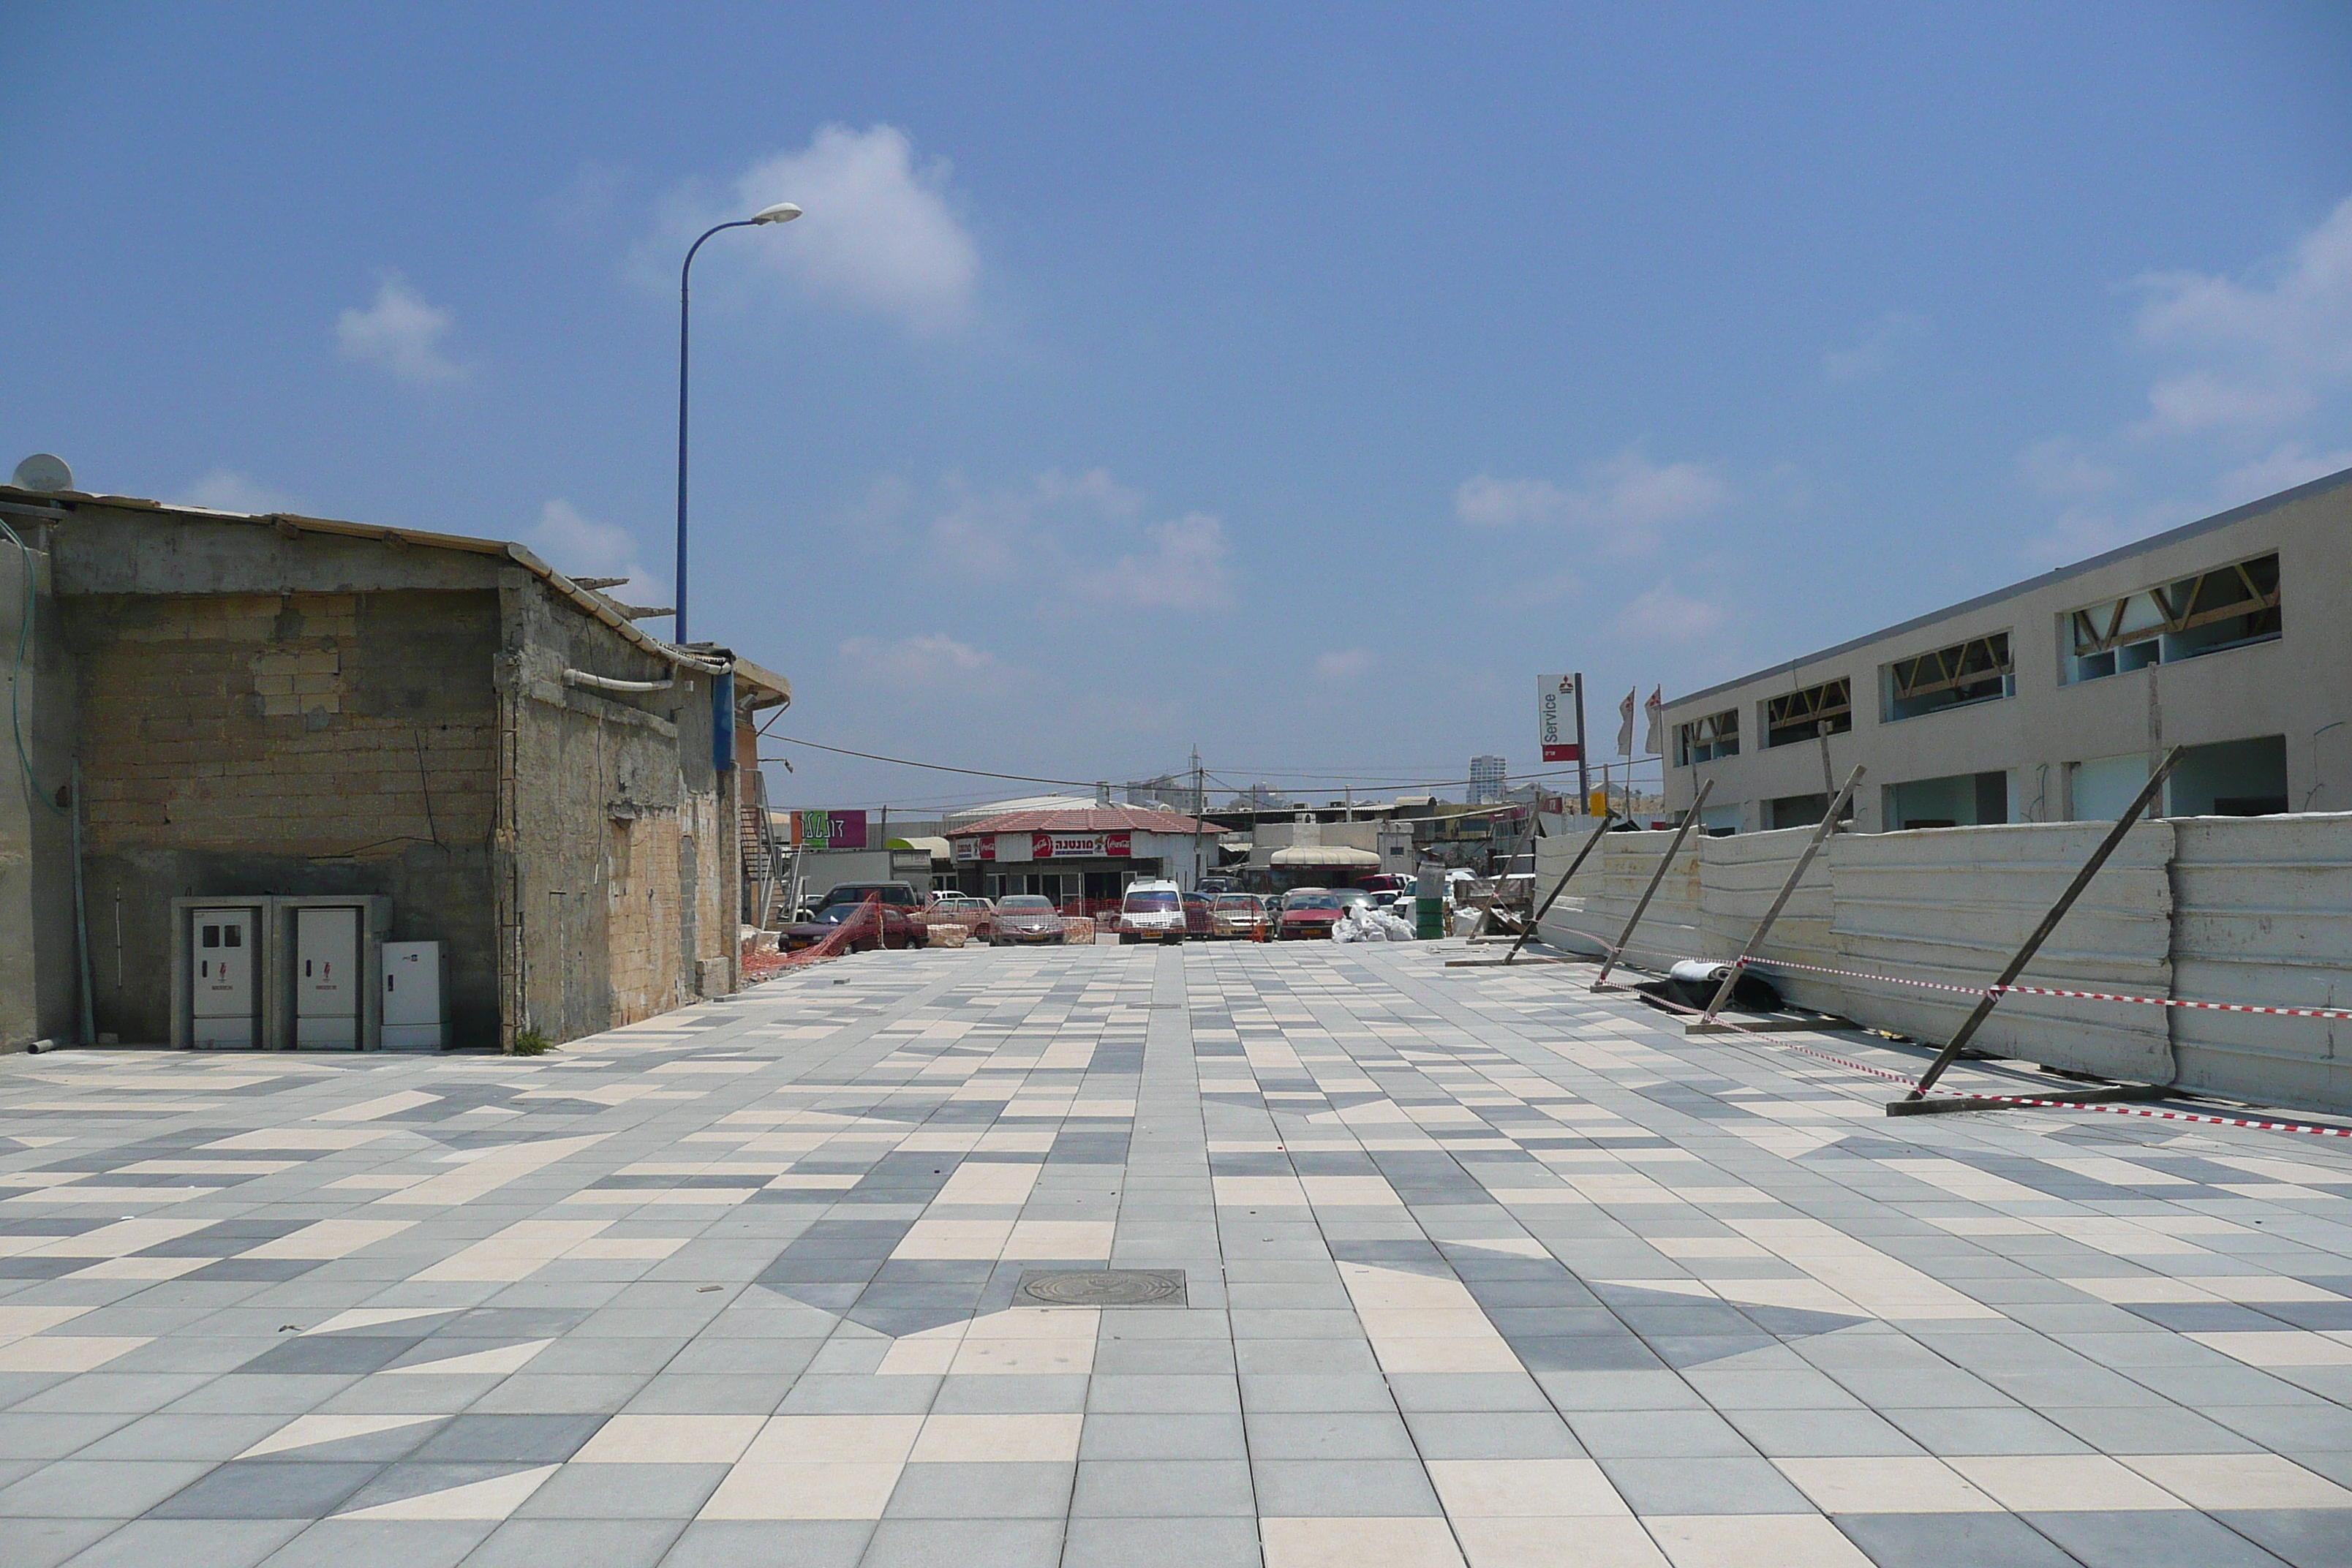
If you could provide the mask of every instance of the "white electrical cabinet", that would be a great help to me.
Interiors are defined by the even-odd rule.
[[[192,1040],[194,1046],[215,1048],[251,1048],[258,1045],[260,989],[256,973],[261,951],[262,910],[256,907],[220,906],[189,910]]]
[[[374,1049],[381,1046],[383,934],[390,924],[391,900],[380,895],[330,896],[218,895],[173,899],[173,1043],[196,1048],[258,1048]]]
[[[358,1048],[361,1003],[362,994],[360,958],[360,910],[352,907],[297,907],[293,912],[294,976],[294,1044],[297,1048]]]
[[[447,1045],[440,943],[436,942],[385,942],[383,947],[382,1045],[384,1049],[440,1049]]]

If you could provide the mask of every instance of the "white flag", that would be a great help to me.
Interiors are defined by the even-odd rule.
[[[1644,754],[1664,755],[1663,688],[1656,687],[1645,706],[1646,723],[1643,748]]]
[[[1637,689],[1629,689],[1628,694],[1620,706],[1621,722],[1616,749],[1620,754],[1630,757],[1633,753],[1634,714],[1639,693]]]

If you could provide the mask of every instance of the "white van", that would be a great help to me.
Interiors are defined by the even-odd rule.
[[[1127,888],[1117,923],[1120,944],[1132,944],[1150,939],[1181,946],[1186,936],[1186,919],[1180,889],[1172,879],[1137,880]]]

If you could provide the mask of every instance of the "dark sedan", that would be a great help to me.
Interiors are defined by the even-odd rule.
[[[1187,938],[1207,939],[1214,933],[1211,914],[1212,901],[1208,895],[1198,891],[1185,891],[1181,896]]]

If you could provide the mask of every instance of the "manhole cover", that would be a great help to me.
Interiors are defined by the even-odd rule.
[[[1160,1305],[1184,1305],[1186,1287],[1183,1270],[1148,1270],[1030,1271],[1023,1276],[1016,1297],[1039,1304],[1089,1307]]]

